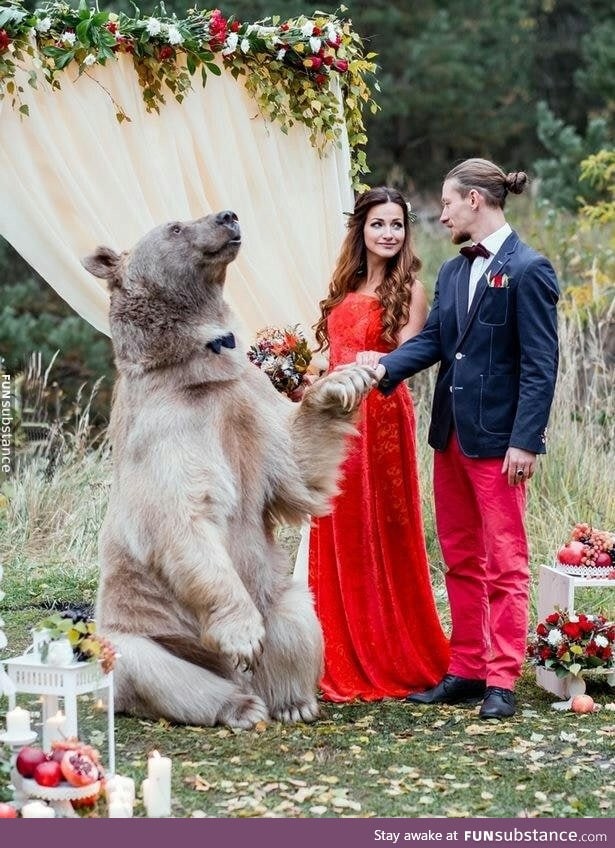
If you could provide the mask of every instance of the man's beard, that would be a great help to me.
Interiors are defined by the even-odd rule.
[[[463,232],[455,233],[451,236],[453,244],[462,244],[467,241],[471,240],[471,236],[469,233],[461,231]]]

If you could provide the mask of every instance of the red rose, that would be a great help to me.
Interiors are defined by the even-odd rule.
[[[317,27],[319,26],[314,26],[312,31],[312,35],[315,36],[320,36],[322,32],[321,28]]]
[[[283,23],[285,24],[280,25],[280,30],[283,31],[288,31],[289,29],[290,28],[288,23]]]
[[[536,633],[540,636],[544,637],[548,635],[548,630],[545,624],[541,623],[537,626],[536,631]]]
[[[593,641],[588,644],[586,648],[586,652],[587,656],[595,656],[598,654],[599,650],[599,646],[597,646],[595,642],[594,643]]]
[[[551,656],[551,652],[550,648],[544,647],[539,650],[539,655],[542,660],[546,660],[550,658]]]
[[[323,61],[320,57],[316,56],[312,56],[303,60],[303,64],[306,68],[314,70],[318,70],[322,65]]]
[[[590,621],[585,617],[579,617],[578,625],[580,629],[582,634],[586,635],[592,632],[594,628],[594,623]]]
[[[560,618],[560,614],[557,612],[555,612],[546,617],[546,622],[550,624],[558,624]]]
[[[334,57],[332,56],[324,56],[323,59],[323,63],[328,66],[332,65],[334,61]]]
[[[238,21],[233,21],[230,26],[231,31],[233,32],[237,32],[242,24]]]
[[[575,640],[579,638],[581,634],[581,628],[578,623],[574,622],[566,622],[561,628],[563,633],[571,639]]]
[[[347,72],[349,64],[347,60],[343,59],[336,59],[333,63],[332,67],[339,72],[343,73]]]
[[[173,48],[169,45],[164,45],[159,48],[158,53],[158,59],[161,61],[165,61],[171,59],[175,54]]]
[[[115,22],[108,22],[105,26],[108,31],[112,34],[116,33],[118,29],[118,24]]]
[[[610,660],[613,654],[612,649],[610,646],[608,646],[601,649],[601,658],[604,660]]]
[[[0,53],[6,50],[10,44],[11,40],[7,33],[4,29],[0,29]]]
[[[327,80],[327,76],[324,74],[317,74],[315,77],[315,81],[317,85],[321,85],[325,84]]]

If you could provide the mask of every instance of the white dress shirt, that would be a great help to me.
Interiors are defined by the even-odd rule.
[[[506,222],[503,226],[479,242],[490,252],[489,257],[476,256],[471,265],[469,281],[468,304],[468,310],[470,309],[477,285],[481,277],[488,269],[495,255],[499,250],[512,231],[511,226]]]

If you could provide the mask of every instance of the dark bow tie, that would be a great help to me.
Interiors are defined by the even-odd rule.
[[[227,335],[216,338],[207,343],[206,347],[213,351],[214,353],[219,354],[222,346],[231,349],[236,348],[236,341],[233,333],[228,333]]]
[[[478,243],[473,245],[460,248],[460,253],[468,259],[472,263],[475,258],[480,256],[488,259],[491,255],[488,249],[487,249],[480,243]]]

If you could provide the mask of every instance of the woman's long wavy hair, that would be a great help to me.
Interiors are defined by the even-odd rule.
[[[400,252],[389,260],[384,279],[375,291],[383,308],[383,340],[396,346],[398,330],[408,322],[414,280],[422,264],[412,247],[407,203],[401,193],[392,188],[384,186],[371,189],[356,198],[354,212],[349,216],[348,229],[330,283],[328,296],[320,302],[321,317],[314,326],[318,350],[326,350],[329,346],[327,319],[333,308],[342,302],[347,293],[356,291],[367,272],[367,257],[363,232],[368,213],[373,206],[390,202],[398,204],[402,211],[405,233],[405,239]]]

